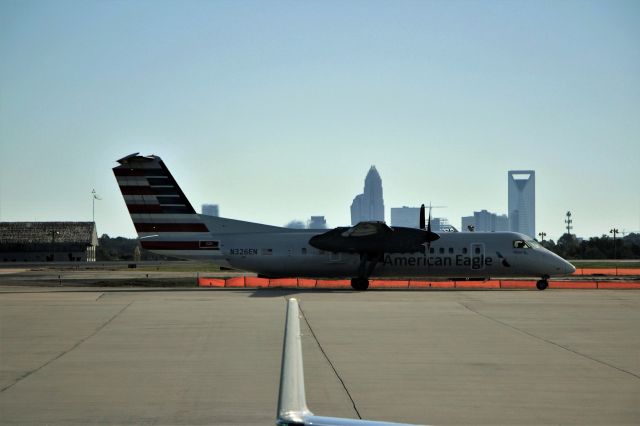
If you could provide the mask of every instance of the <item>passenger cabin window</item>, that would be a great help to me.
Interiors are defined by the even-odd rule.
[[[453,254],[454,253],[454,249],[453,248],[449,248],[449,250],[448,250],[450,254]]]
[[[514,248],[519,249],[526,249],[531,247],[523,240],[514,240],[513,245]]]
[[[463,247],[462,249],[462,253],[465,254],[467,254],[468,251],[466,247]]]
[[[441,247],[440,249],[439,247],[439,252],[440,254],[444,254],[444,250],[445,251],[443,247]]]
[[[477,254],[480,254],[481,252],[481,251],[480,247],[475,247],[474,251],[476,255]]]
[[[435,249],[432,247],[431,246],[429,251],[432,255],[433,254],[435,253]]]

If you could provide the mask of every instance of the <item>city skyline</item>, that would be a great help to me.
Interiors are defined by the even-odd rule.
[[[163,0],[127,2],[30,0],[0,3],[0,188],[0,221],[90,221],[93,189],[101,196],[95,203],[98,233],[134,237],[135,231],[111,171],[118,159],[134,152],[161,155],[194,207],[213,200],[224,207],[223,216],[281,226],[290,217],[307,218],[321,211],[330,227],[350,224],[348,205],[362,189],[362,174],[373,163],[384,176],[386,206],[430,204],[448,206],[437,214],[457,219],[479,208],[494,212],[508,212],[504,174],[509,170],[537,170],[536,230],[555,240],[564,233],[565,212],[573,211],[573,232],[580,237],[601,236],[614,227],[622,232],[640,231],[640,142],[640,48],[640,2],[630,1],[417,2],[413,1],[327,2],[172,2]]]

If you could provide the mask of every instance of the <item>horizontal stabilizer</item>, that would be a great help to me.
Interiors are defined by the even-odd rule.
[[[304,417],[312,415],[306,404],[300,327],[299,320],[299,308],[296,298],[290,298],[288,304],[286,318],[281,370],[280,384],[277,417],[278,415],[278,424],[304,424]]]
[[[331,426],[367,425],[376,426],[396,426],[404,424],[372,421],[359,419],[351,419],[319,416],[315,416],[309,409],[306,402],[300,326],[299,317],[300,316],[298,303],[295,298],[288,299],[281,369],[279,394],[276,425],[282,426],[286,425]]]

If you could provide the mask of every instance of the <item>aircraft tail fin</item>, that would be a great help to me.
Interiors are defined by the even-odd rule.
[[[209,228],[194,209],[160,157],[154,156],[141,156],[135,153],[118,160],[119,166],[112,168],[143,248],[171,256],[191,258],[202,250],[207,250],[210,255],[212,250],[219,250],[217,242],[212,240]]]
[[[219,239],[222,234],[285,232],[294,231],[273,226],[219,217],[197,214],[195,210],[159,156],[144,156],[134,153],[118,160],[119,166],[112,168],[143,248],[150,250],[159,254],[188,259],[210,259],[216,256],[222,256]]]

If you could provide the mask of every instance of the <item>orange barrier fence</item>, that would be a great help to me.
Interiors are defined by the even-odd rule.
[[[573,275],[597,275],[620,276],[640,276],[640,268],[577,268]]]
[[[241,276],[224,279],[200,277],[197,284],[201,287],[234,288],[284,288],[307,289],[351,289],[350,280],[310,279],[306,278],[285,278],[271,279],[248,276]],[[522,280],[455,281],[392,280],[370,280],[370,289],[422,289],[426,288],[445,289],[536,289],[536,281]],[[640,289],[640,281],[599,281],[579,280],[556,281],[550,280],[548,288],[555,289]]]

